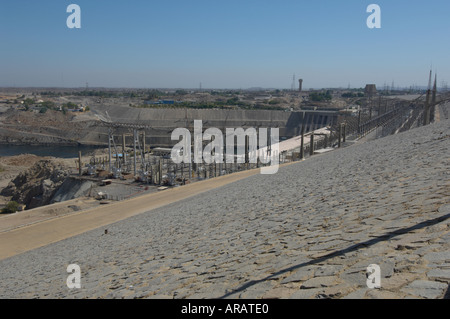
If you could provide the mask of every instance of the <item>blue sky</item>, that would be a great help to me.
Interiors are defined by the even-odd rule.
[[[192,1],[96,0],[0,0],[0,86],[47,86],[84,87],[88,81],[90,87],[197,88],[201,82],[204,88],[244,88],[255,87],[290,88],[293,74],[304,79],[304,88],[339,87],[361,87],[368,83],[374,83],[380,86],[394,82],[396,86],[426,85],[430,66],[438,72],[438,82],[450,81],[450,19],[450,0],[419,1],[415,0],[318,0],[314,1],[292,0],[269,1],[263,0]],[[66,27],[67,7],[71,2],[81,6],[81,29],[70,29]],[[381,6],[381,29],[369,29],[366,24],[367,17],[366,8],[371,2]]]

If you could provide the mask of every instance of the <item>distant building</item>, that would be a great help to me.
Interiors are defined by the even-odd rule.
[[[175,104],[175,101],[173,100],[166,100],[150,101],[148,100],[143,102],[148,105],[161,105],[159,104],[167,105],[171,105]]]
[[[303,79],[299,79],[298,82],[299,80],[299,92],[302,92]]]
[[[371,97],[377,94],[377,92],[376,85],[374,84],[367,84],[365,88],[364,92],[366,96]]]
[[[256,96],[255,95],[254,100],[268,100],[272,99],[272,96],[270,95],[258,95],[260,96]]]

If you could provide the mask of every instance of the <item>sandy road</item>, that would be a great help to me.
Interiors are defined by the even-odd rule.
[[[170,204],[237,181],[260,173],[260,169],[253,169],[219,177],[187,185],[158,192],[127,200],[114,204],[91,209],[53,219],[5,232],[0,234],[0,260],[32,250],[98,228],[102,227],[151,210]]]

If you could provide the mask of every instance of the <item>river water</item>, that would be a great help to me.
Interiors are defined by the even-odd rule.
[[[44,157],[47,156],[62,158],[73,158],[78,157],[78,153],[80,150],[84,156],[91,153],[97,149],[105,147],[91,146],[44,146],[14,145],[0,145],[0,156],[12,156],[26,154],[31,154]]]

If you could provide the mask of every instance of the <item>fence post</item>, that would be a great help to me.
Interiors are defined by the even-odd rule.
[[[249,137],[247,134],[245,137],[245,162],[244,169],[249,169]]]
[[[302,127],[301,139],[300,152],[299,157],[300,155],[300,160],[303,160],[304,158],[304,131]]]
[[[150,168],[151,182],[153,185],[154,183],[154,179],[153,168],[153,164],[152,166],[151,161],[149,164]]]
[[[314,152],[314,133],[312,133],[310,139],[310,156],[313,156]]]
[[[126,163],[126,157],[125,153],[126,143],[126,139],[125,134],[122,134],[122,160],[125,167]]]
[[[358,116],[358,135],[362,134],[361,133],[361,111],[360,109]]]
[[[346,123],[343,123],[343,141],[345,144],[346,140]]]
[[[159,163],[159,179],[158,184],[161,185],[162,183],[162,161],[160,158]]]
[[[79,151],[79,164],[78,162],[79,166],[79,176],[82,176],[82,160],[81,151]]]
[[[342,147],[341,146],[341,142],[342,130],[342,123],[341,123],[338,128],[338,148]]]

